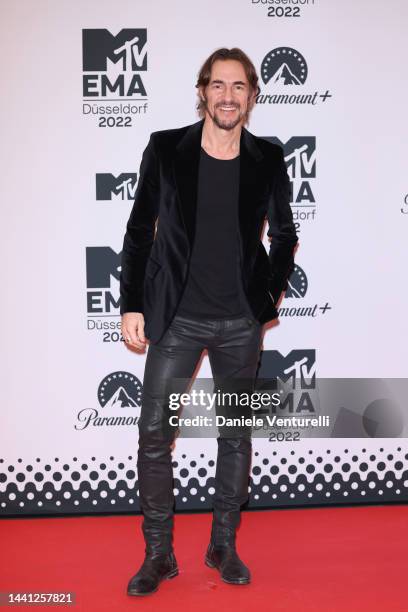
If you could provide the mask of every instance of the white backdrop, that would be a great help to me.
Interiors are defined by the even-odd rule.
[[[407,358],[406,289],[406,155],[406,32],[407,4],[403,0],[275,2],[208,0],[202,3],[133,0],[70,2],[1,1],[2,114],[1,165],[3,312],[3,399],[1,413],[0,488],[1,513],[10,514],[137,510],[136,468],[138,399],[146,355],[130,352],[119,337],[119,258],[142,153],[152,131],[195,123],[196,75],[204,59],[219,46],[241,46],[265,80],[277,71],[261,72],[265,57],[274,68],[284,50],[304,59],[291,67],[292,78],[301,62],[307,65],[307,79],[296,85],[260,81],[262,95],[310,95],[315,103],[258,103],[251,116],[250,132],[282,143],[296,194],[301,186],[314,196],[292,205],[295,216],[310,215],[299,223],[298,267],[284,301],[279,324],[265,331],[263,353],[290,363],[307,355],[307,367],[319,377],[405,378]],[[255,440],[250,505],[254,506],[407,499],[406,427],[397,437],[372,437],[366,432],[357,438],[307,439],[297,443]],[[175,452],[177,508],[210,508],[213,490],[215,440],[179,440]],[[146,34],[147,70],[120,62],[110,66],[106,49],[118,48],[121,39],[102,35],[105,29],[114,37],[126,29],[125,41]],[[84,96],[84,74],[90,84],[88,92],[97,93],[102,74],[127,81],[136,73],[139,93]],[[112,115],[114,125],[101,125],[104,115],[84,114],[84,103],[99,108],[130,103],[138,113]],[[83,424],[86,416],[127,417],[127,424]],[[293,171],[292,151],[304,146],[303,163]],[[198,377],[211,377],[208,357],[204,355]],[[123,388],[130,406],[111,400]],[[130,189],[123,200],[120,184],[130,177]]]

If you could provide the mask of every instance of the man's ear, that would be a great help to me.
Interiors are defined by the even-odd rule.
[[[201,87],[203,86],[199,87],[199,96],[201,100],[202,101],[206,101],[205,92],[203,87]]]
[[[248,97],[248,110],[250,111],[252,110],[254,106],[256,101],[257,91],[252,91],[252,92]]]

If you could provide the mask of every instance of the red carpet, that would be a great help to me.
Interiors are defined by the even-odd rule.
[[[126,592],[127,581],[138,569],[143,559],[144,543],[141,537],[141,516],[123,516],[19,519],[5,519],[0,522],[1,553],[0,591],[75,592],[77,604],[66,608],[59,606],[19,606],[15,609],[72,609],[88,611],[167,610],[195,611],[220,609],[224,612],[232,610],[319,612],[376,612],[408,612],[407,572],[408,507],[403,505],[318,508],[244,512],[238,538],[238,552],[252,571],[252,584],[235,586],[222,583],[217,570],[205,567],[203,560],[210,529],[211,514],[176,515],[175,551],[180,571],[179,576],[161,583],[157,593],[144,597],[127,597]]]

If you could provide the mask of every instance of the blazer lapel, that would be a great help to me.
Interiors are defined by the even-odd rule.
[[[179,210],[189,242],[191,251],[194,239],[197,204],[197,196],[199,165],[201,149],[201,143],[202,131],[204,119],[190,126],[176,147],[174,166],[175,172],[175,179],[178,195]]]
[[[202,132],[204,119],[190,126],[176,147],[174,166],[180,216],[181,216],[191,249],[194,241],[197,205],[197,193]],[[241,238],[241,245],[245,243],[245,236],[250,226],[259,192],[266,187],[260,179],[259,162],[263,159],[263,155],[250,132],[244,128],[241,132],[240,149],[240,169],[238,215]]]
[[[242,249],[245,242],[245,237],[249,230],[254,214],[256,204],[260,190],[264,189],[265,185],[262,183],[259,171],[259,163],[263,158],[263,154],[258,147],[251,133],[243,127],[241,134],[240,149],[240,175],[239,192],[238,215]]]

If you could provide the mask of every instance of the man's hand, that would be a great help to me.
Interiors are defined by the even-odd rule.
[[[146,339],[144,333],[144,314],[137,312],[127,312],[122,315],[121,327],[122,335],[127,345],[137,347],[135,348],[144,349],[146,345]]]

